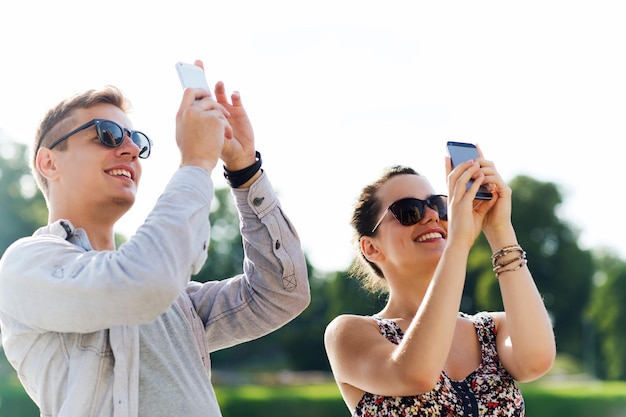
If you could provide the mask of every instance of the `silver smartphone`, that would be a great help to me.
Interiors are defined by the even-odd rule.
[[[210,91],[210,89],[204,72],[202,68],[196,65],[182,62],[176,62],[176,69],[183,89],[188,88],[202,88]]]
[[[453,168],[459,164],[469,160],[474,159],[479,157],[478,150],[474,144],[462,142],[448,141],[447,146],[448,152],[451,159]],[[486,185],[482,183],[477,193],[475,198],[482,200],[491,200],[493,196],[488,190]],[[472,185],[473,181],[472,179],[467,185],[468,189]]]

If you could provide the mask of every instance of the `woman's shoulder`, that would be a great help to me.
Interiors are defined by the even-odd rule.
[[[325,340],[334,339],[344,339],[347,337],[362,337],[370,332],[380,333],[378,326],[375,320],[370,316],[350,314],[343,314],[336,317],[326,326],[325,335]]]
[[[494,322],[496,325],[503,320],[506,319],[506,313],[503,311],[481,311],[474,314],[470,314],[462,312],[458,313],[463,318],[469,320],[473,322]]]
[[[464,313],[460,313],[460,315],[463,319],[471,321],[479,332],[484,332],[498,334],[500,330],[506,327],[506,313],[503,311],[482,311],[472,315]]]
[[[375,321],[374,321],[372,316],[359,315],[353,314],[343,314],[337,316],[327,324],[327,329],[340,329],[348,327],[359,326],[368,326],[375,325]]]

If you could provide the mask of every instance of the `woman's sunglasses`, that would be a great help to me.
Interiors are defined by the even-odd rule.
[[[393,203],[387,208],[370,233],[374,233],[388,212],[392,213],[399,223],[405,226],[411,226],[416,224],[424,217],[426,206],[436,211],[441,220],[447,220],[447,195],[433,195],[424,200],[413,198],[406,198],[398,200]]]
[[[94,119],[77,128],[53,142],[48,149],[52,149],[57,145],[71,136],[83,130],[95,125],[98,138],[102,144],[111,147],[118,147],[123,143],[125,135],[128,134],[132,141],[139,149],[139,158],[146,159],[150,154],[152,145],[152,141],[142,132],[131,130],[124,128],[112,121],[104,119]]]

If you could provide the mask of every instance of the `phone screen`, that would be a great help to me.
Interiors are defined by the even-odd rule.
[[[476,148],[476,146],[470,143],[448,141],[447,144],[448,151],[451,159],[453,168],[459,164],[466,161],[480,157]],[[492,194],[488,190],[488,189],[484,183],[479,189],[476,196],[476,199],[489,200],[492,198]],[[473,181],[470,181],[467,186],[468,189],[472,185]]]

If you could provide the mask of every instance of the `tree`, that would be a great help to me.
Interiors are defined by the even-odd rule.
[[[213,354],[212,359],[216,369],[256,370],[261,369],[288,369],[296,371],[331,371],[326,355],[323,342],[323,337],[326,326],[338,314],[371,314],[378,311],[385,305],[385,295],[368,293],[360,287],[359,283],[345,272],[334,272],[320,275],[307,261],[311,291],[311,303],[304,312],[283,327],[257,340],[248,342]]]
[[[619,379],[626,380],[626,327],[623,323],[626,323],[626,263],[607,253],[600,253],[598,257],[598,271],[594,277],[594,288],[585,323],[591,324],[591,339],[597,342],[601,354],[597,361],[594,354],[592,362],[601,377],[611,379]]]
[[[594,350],[587,346],[596,345],[603,356],[596,361],[602,377],[626,379],[626,360],[623,350],[626,340],[626,264],[615,257],[604,254],[599,255],[596,275],[592,253],[580,249],[577,243],[577,232],[557,215],[561,196],[555,184],[540,182],[522,175],[509,183],[513,191],[513,220],[520,243],[527,253],[531,270],[554,322],[559,353],[569,353],[580,359]],[[367,293],[344,271],[321,275],[308,263],[312,299],[311,304],[302,314],[282,328],[260,339],[213,354],[212,359],[218,368],[329,370],[323,346],[323,332],[329,321],[339,314],[371,314],[381,309],[385,302],[385,295]],[[0,254],[17,238],[32,234],[34,230],[46,223],[47,213],[45,202],[29,171],[26,146],[7,142],[0,138]],[[242,272],[243,250],[237,214],[229,188],[217,189],[212,212],[211,240],[207,261],[201,271],[193,279],[204,282],[233,276]],[[482,235],[472,250],[468,262],[468,275],[461,308],[467,312],[502,309],[499,289],[490,264],[491,249]],[[593,336],[591,343],[584,340],[583,329]],[[118,243],[123,239],[116,235]]]
[[[231,277],[242,273],[244,256],[241,235],[239,231],[239,219],[229,187],[215,190],[215,198],[209,218],[211,222],[211,234],[208,255],[207,259],[202,269],[193,279],[200,282],[204,282]]]
[[[22,237],[29,236],[37,229],[47,223],[48,211],[44,197],[38,188],[29,168],[28,155],[28,148],[24,145],[7,141],[0,134],[0,231],[0,255],[16,240]],[[115,233],[116,248],[126,240],[125,236]]]
[[[512,220],[516,230],[519,242],[527,253],[528,264],[553,321],[559,352],[569,353],[582,360],[583,355],[582,318],[589,299],[594,268],[591,252],[580,249],[577,243],[578,233],[558,217],[557,212],[562,199],[556,185],[552,183],[543,183],[526,176],[520,176],[513,179],[510,184],[513,191],[513,207]],[[477,276],[474,297],[478,309],[502,309],[497,281],[494,277],[488,258],[492,253],[485,240],[481,239],[473,251],[470,261],[470,270]],[[478,264],[483,265],[481,270],[471,267]]]
[[[336,272],[320,275],[311,267],[309,271],[309,280],[311,288],[311,304],[306,310],[284,329],[285,352],[291,369],[308,371],[312,370],[321,371],[329,371],[330,367],[327,359],[323,342],[323,336],[327,325],[335,317],[340,314],[358,314],[367,315],[380,311],[385,304],[386,296],[382,294],[371,294],[361,288],[357,280],[351,277],[345,272]]]
[[[30,235],[39,227],[45,224],[47,220],[47,210],[44,199],[37,187],[28,167],[28,151],[25,145],[9,142],[0,136],[0,231],[0,255],[4,252],[9,245],[19,238]]]

